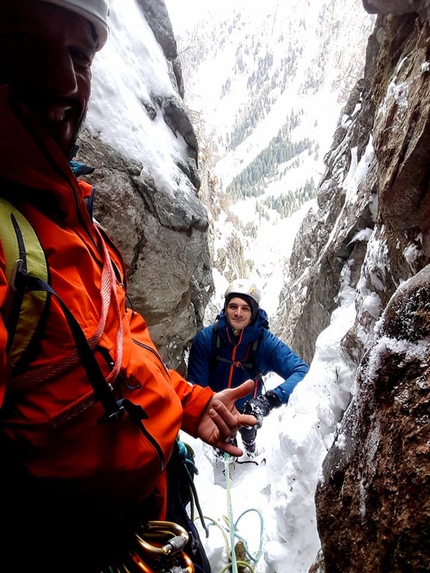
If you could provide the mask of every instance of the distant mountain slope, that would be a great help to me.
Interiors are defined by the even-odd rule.
[[[237,0],[233,3],[217,2],[193,28],[177,36],[178,48],[184,75],[185,99],[198,134],[200,146],[200,165],[203,176],[201,194],[211,213],[214,233],[213,250],[214,265],[226,281],[238,274],[256,275],[264,288],[270,281],[271,270],[261,268],[258,259],[261,228],[267,235],[267,224],[275,224],[283,217],[289,217],[314,196],[324,171],[324,155],[328,151],[339,116],[351,90],[363,73],[366,45],[375,19],[365,12],[361,3],[347,0],[297,0],[286,2],[276,0],[254,3],[244,0]],[[289,245],[285,245],[285,258],[290,250]]]
[[[374,21],[363,9],[361,3],[344,0],[287,1],[271,0],[251,4],[245,0],[238,0],[228,6],[224,4],[213,8],[193,30],[178,38],[179,51],[184,72],[186,104],[193,110],[202,113],[209,132],[215,135],[218,157],[216,172],[220,180],[220,189],[224,190],[263,150],[267,150],[277,137],[292,145],[305,140],[319,172],[323,155],[329,147],[340,110],[353,86],[363,72],[365,47]],[[278,162],[280,174],[287,160],[282,156]]]

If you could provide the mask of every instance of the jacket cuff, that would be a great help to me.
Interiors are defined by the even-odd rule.
[[[195,384],[195,392],[188,396],[183,404],[183,415],[181,429],[195,438],[198,437],[197,432],[200,421],[215,393],[208,387],[201,387]]]
[[[271,390],[270,390],[265,393],[265,397],[266,397],[269,403],[270,409],[272,409],[280,407],[283,403],[281,399],[275,391]]]

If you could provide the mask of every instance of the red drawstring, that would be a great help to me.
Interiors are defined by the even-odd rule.
[[[117,321],[116,342],[116,354],[114,358],[114,364],[113,368],[106,379],[108,383],[115,380],[119,373],[122,364],[123,352],[123,327],[121,311],[116,292],[116,278],[106,244],[97,226],[95,228],[102,248],[103,266],[101,281],[101,314],[99,323],[95,332],[88,340],[88,344],[93,351],[101,339],[105,329],[109,308],[112,300]],[[80,359],[77,348],[67,356],[62,358],[55,363],[51,363],[36,370],[27,371],[11,380],[11,384],[18,389],[28,387],[26,386],[34,387],[35,382],[44,382],[59,375],[64,373],[72,367],[79,363]]]

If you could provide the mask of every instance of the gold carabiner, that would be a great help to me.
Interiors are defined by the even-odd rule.
[[[146,573],[156,573],[156,571],[146,563],[144,562],[137,552],[132,552],[131,551],[130,556],[134,564],[139,568],[139,572]]]
[[[150,521],[140,526],[138,531],[134,533],[135,540],[138,544],[128,552],[128,557],[116,567],[116,573],[157,573],[160,569],[159,565],[165,560],[169,561],[173,560],[176,564],[180,562],[181,566],[181,571],[188,573],[195,573],[194,565],[191,559],[184,551],[189,539],[187,531],[181,526],[173,522],[165,521]],[[146,541],[149,537],[154,543]],[[114,570],[110,566],[109,571]],[[100,573],[105,573],[105,571],[100,571]]]
[[[150,521],[142,527],[143,533],[146,538],[161,539],[165,540],[164,544],[160,545],[155,545],[143,539],[139,533],[135,532],[135,538],[142,549],[153,557],[163,557],[170,556],[183,551],[189,540],[189,536],[186,530],[178,524],[167,521]]]

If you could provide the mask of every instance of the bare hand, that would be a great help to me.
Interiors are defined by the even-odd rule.
[[[236,388],[224,390],[214,395],[202,417],[198,429],[198,434],[199,438],[214,447],[219,448],[231,455],[238,457],[242,455],[242,450],[227,441],[236,436],[239,427],[244,426],[254,426],[257,422],[256,418],[251,415],[240,414],[234,405],[237,399],[247,396],[252,391],[254,384],[253,380],[248,380]]]

